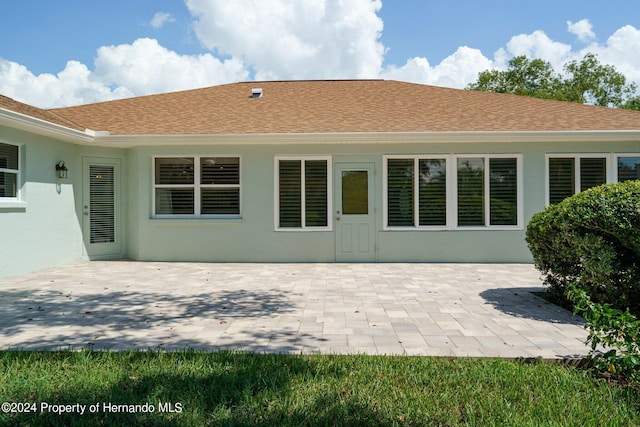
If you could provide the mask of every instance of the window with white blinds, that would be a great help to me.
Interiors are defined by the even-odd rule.
[[[548,167],[549,175],[548,179],[549,183],[549,203],[552,204],[558,203],[568,197],[572,196],[575,192],[575,159],[571,158],[549,158],[548,163]]]
[[[193,157],[158,157],[154,159],[154,184],[155,208],[154,217],[173,217],[177,216],[194,217],[240,217],[240,157],[227,157],[195,156]]]
[[[387,227],[407,227],[446,226],[447,221],[446,178],[446,158],[436,158],[413,157],[411,158],[388,158],[386,165],[386,213]]]
[[[415,159],[388,159],[387,164],[387,225],[391,227],[398,226],[415,226],[414,209],[415,202],[414,191],[414,187]]]
[[[457,171],[458,217],[458,226],[518,226],[518,159],[514,157],[496,157],[486,156],[475,158],[458,158]]]
[[[447,223],[447,210],[446,189],[447,185],[446,176],[446,159],[439,159],[418,159],[418,205],[419,209],[418,214],[418,226],[445,226]]]
[[[485,169],[485,158],[459,158],[457,161],[457,208],[458,226],[485,226],[485,199],[484,195]]]
[[[585,190],[607,183],[607,156],[579,155],[563,156],[548,156],[548,200],[549,204],[554,204],[560,202],[566,198]]]
[[[580,158],[580,192],[590,188],[605,184],[607,182],[606,171],[606,158]]]
[[[517,158],[489,158],[489,193],[490,225],[517,225],[518,221],[518,175]]]
[[[18,199],[19,166],[19,147],[15,145],[0,143],[0,199]]]
[[[520,155],[485,155],[469,156],[463,155],[431,156],[394,156],[385,157],[385,227],[389,229],[404,228],[437,229],[475,227],[516,227],[520,225],[521,195],[519,189],[521,185]]]
[[[90,181],[89,186],[90,198],[90,243],[94,244],[101,243],[111,243],[115,242],[115,168],[111,165],[90,165]]]
[[[328,158],[276,158],[277,200],[276,229],[329,229],[330,171],[330,162]]]

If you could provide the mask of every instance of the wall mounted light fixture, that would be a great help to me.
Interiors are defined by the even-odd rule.
[[[68,169],[65,165],[65,161],[60,161],[56,164],[55,168],[58,178],[65,179],[68,177]]]

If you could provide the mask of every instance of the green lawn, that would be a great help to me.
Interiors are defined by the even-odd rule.
[[[220,352],[34,352],[0,352],[0,402],[14,402],[13,409],[26,402],[36,413],[0,413],[0,425],[310,425],[543,426],[615,426],[640,425],[640,397],[637,388],[612,385],[595,379],[586,371],[555,363],[534,363],[489,359],[451,359],[423,357],[262,355]],[[44,404],[85,404],[85,415],[40,413],[41,409],[54,410]],[[120,412],[130,407],[109,405],[141,405],[136,413]],[[97,411],[89,414],[92,404]]]

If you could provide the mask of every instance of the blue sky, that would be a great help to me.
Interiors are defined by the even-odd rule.
[[[635,1],[593,1],[514,1],[500,0],[441,2],[410,0],[233,0],[109,0],[5,0],[0,3],[0,15],[5,18],[0,30],[0,93],[42,107],[60,106],[254,79],[345,78],[388,78],[461,88],[474,80],[478,72],[488,68],[503,68],[510,57],[520,54],[543,58],[559,68],[568,60],[579,59],[588,51],[598,54],[602,62],[611,63],[633,81],[640,82],[640,12]]]

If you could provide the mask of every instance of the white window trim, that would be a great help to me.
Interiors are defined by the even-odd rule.
[[[503,230],[524,230],[524,217],[523,156],[519,153],[481,154],[409,154],[405,155],[397,154],[383,156],[383,231],[437,231],[450,230],[454,231]],[[404,226],[400,227],[388,226],[388,164],[387,159],[414,159],[414,218],[418,218],[419,207],[418,202],[419,195],[417,190],[419,183],[417,174],[415,170],[418,159],[446,159],[447,186],[446,184],[447,226]],[[485,226],[458,226],[457,214],[458,210],[457,202],[458,198],[457,187],[457,161],[461,158],[483,158],[485,165],[484,169],[485,177],[484,181],[485,213]],[[490,175],[489,160],[493,158],[515,158],[517,170],[517,225],[490,225]]]
[[[189,154],[183,154],[152,156],[151,161],[152,189],[151,187],[151,205],[152,219],[242,219],[242,159],[240,155],[234,154],[215,154],[201,154],[197,155]],[[215,157],[238,158],[239,166],[239,184],[199,184],[201,175],[200,158],[215,158]],[[182,214],[178,215],[164,214],[156,214],[156,188],[186,188],[184,187],[194,188],[194,214]],[[155,160],[165,158],[194,158],[194,184],[156,184],[155,165]],[[239,188],[239,214],[201,214],[201,208],[200,197],[202,188]]]
[[[0,143],[7,145],[15,146],[18,148],[17,161],[18,165],[17,170],[6,168],[0,168],[0,173],[8,173],[16,175],[16,197],[0,197],[0,208],[27,208],[27,203],[23,200],[22,185],[22,160],[23,144],[12,143],[4,140],[0,140]]]
[[[613,177],[612,182],[617,183],[619,178],[618,175],[618,159],[622,157],[627,157],[640,158],[640,153],[615,153],[613,157],[613,162],[612,173]]]
[[[455,155],[455,171],[452,177],[453,185],[453,196],[455,209],[454,213],[456,230],[520,230],[524,229],[524,209],[523,205],[524,199],[523,190],[523,165],[522,154],[502,154],[463,154]],[[485,210],[484,215],[485,226],[461,226],[457,225],[457,203],[458,197],[457,188],[457,160],[462,158],[482,158],[484,162],[484,190],[483,188]],[[499,158],[516,158],[516,163],[517,173],[516,177],[517,201],[516,225],[490,225],[490,216],[491,212],[490,205],[490,160]]]
[[[383,230],[388,231],[405,231],[428,230],[436,231],[452,229],[452,225],[451,198],[451,182],[449,178],[451,175],[451,160],[452,156],[449,154],[419,154],[395,155],[383,155]],[[435,226],[423,226],[419,225],[409,226],[388,226],[388,159],[410,159],[414,161],[414,180],[413,184],[414,188],[414,198],[413,202],[414,206],[414,223],[419,217],[419,166],[418,159],[444,159],[446,162],[445,171],[447,179],[446,184],[446,224]]]
[[[605,158],[606,172],[606,183],[612,183],[617,181],[617,156],[615,156],[611,153],[546,153],[545,158],[545,206],[550,206],[550,194],[549,190],[550,186],[549,167],[549,162],[550,158],[571,158],[575,160],[574,181],[574,195],[580,193],[580,159],[585,158]],[[634,156],[636,157],[640,157],[640,153]],[[620,157],[625,157],[624,155],[620,155]]]
[[[291,232],[332,231],[333,205],[333,187],[332,156],[297,156],[288,155],[284,156],[274,156],[274,231]],[[302,227],[280,227],[279,222],[279,162],[281,160],[297,160],[302,162],[301,187],[301,202],[302,209],[301,213]],[[327,160],[327,226],[321,227],[306,226],[305,197],[305,185],[304,162],[310,160]]]

